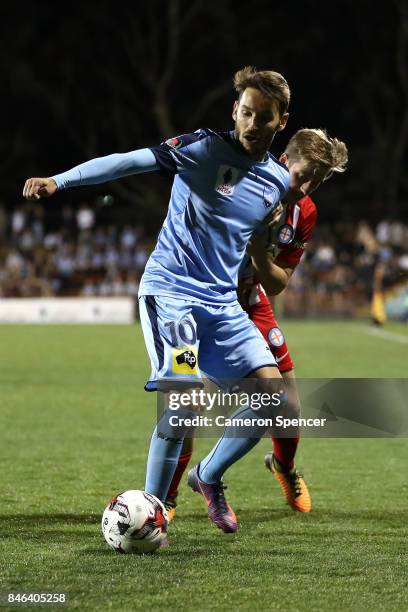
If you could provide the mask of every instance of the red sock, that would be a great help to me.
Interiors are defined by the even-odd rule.
[[[177,467],[169,488],[168,492],[167,497],[176,497],[178,492],[178,486],[190,460],[193,452],[192,448],[188,449],[187,452],[183,452],[184,448],[183,447],[182,453],[179,458]]]
[[[273,445],[273,451],[274,455],[280,464],[286,469],[291,469],[294,465],[294,459],[296,452],[299,440],[300,435],[299,434],[294,438],[280,438],[272,437]]]

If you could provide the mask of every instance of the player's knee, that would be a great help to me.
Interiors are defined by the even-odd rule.
[[[286,401],[282,408],[283,408],[283,412],[284,416],[291,419],[295,419],[299,418],[301,413],[300,406],[299,402],[293,400],[290,396],[290,394],[288,394],[286,398]]]
[[[286,385],[282,378],[261,378],[257,380],[256,387],[256,391],[260,393],[265,400],[263,402],[269,411],[275,411],[283,406],[287,404],[288,399]],[[267,397],[269,401],[265,401]]]
[[[198,388],[193,388],[184,384],[172,389],[162,387],[163,394],[160,394],[159,398],[160,402],[158,411],[161,415],[157,425],[157,436],[164,438],[182,442],[186,436],[193,437],[195,427],[194,423],[195,419],[202,409]]]
[[[282,378],[262,378],[257,380],[257,390],[269,397],[271,401],[267,405],[267,411],[269,415],[275,415],[280,414],[288,418],[293,419],[299,418],[301,411],[300,401],[295,387],[288,381],[286,381]]]
[[[198,414],[194,411],[184,407],[181,407],[175,410],[168,408],[164,411],[157,424],[157,436],[168,440],[179,441],[181,445],[184,439],[188,436],[192,437],[194,430],[194,418]]]

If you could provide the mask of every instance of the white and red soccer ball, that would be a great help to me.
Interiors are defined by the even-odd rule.
[[[160,500],[148,493],[138,490],[130,490],[119,494],[111,499],[103,514],[101,527],[104,537],[109,546],[120,553],[132,553],[141,554],[153,552],[163,544],[166,539],[169,522],[167,512]]]

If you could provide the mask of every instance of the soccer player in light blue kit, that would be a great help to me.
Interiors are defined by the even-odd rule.
[[[287,168],[267,152],[276,133],[286,126],[290,93],[288,84],[279,73],[246,67],[235,74],[234,83],[238,96],[233,109],[234,131],[220,132],[204,129],[168,140],[159,146],[95,159],[53,177],[27,179],[22,194],[28,199],[35,200],[69,187],[100,183],[128,175],[159,170],[175,175],[168,212],[154,250],[146,266],[139,292],[141,321],[152,370],[146,389],[166,392],[185,387],[190,389],[202,385],[201,372],[215,380],[237,380],[250,376],[258,380],[260,391],[275,393],[280,376],[275,361],[265,340],[238,303],[236,292],[238,272],[249,239],[254,231],[263,228],[288,189],[289,175]],[[195,485],[207,502],[209,517],[224,532],[234,532],[238,528],[235,514],[226,501],[221,476],[227,468],[244,455],[257,443],[264,430],[256,430],[248,437],[226,432],[212,453],[202,464],[202,471],[196,473]],[[177,464],[187,427],[171,425],[172,410],[166,407],[151,437],[145,487],[146,491],[164,501]],[[239,417],[257,420],[258,414],[249,407],[240,410]],[[178,411],[178,417],[194,416],[193,406]]]

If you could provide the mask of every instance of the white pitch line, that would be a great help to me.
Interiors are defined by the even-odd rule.
[[[388,340],[403,344],[408,344],[408,336],[376,328],[361,328],[361,331],[369,335],[379,337]]]

